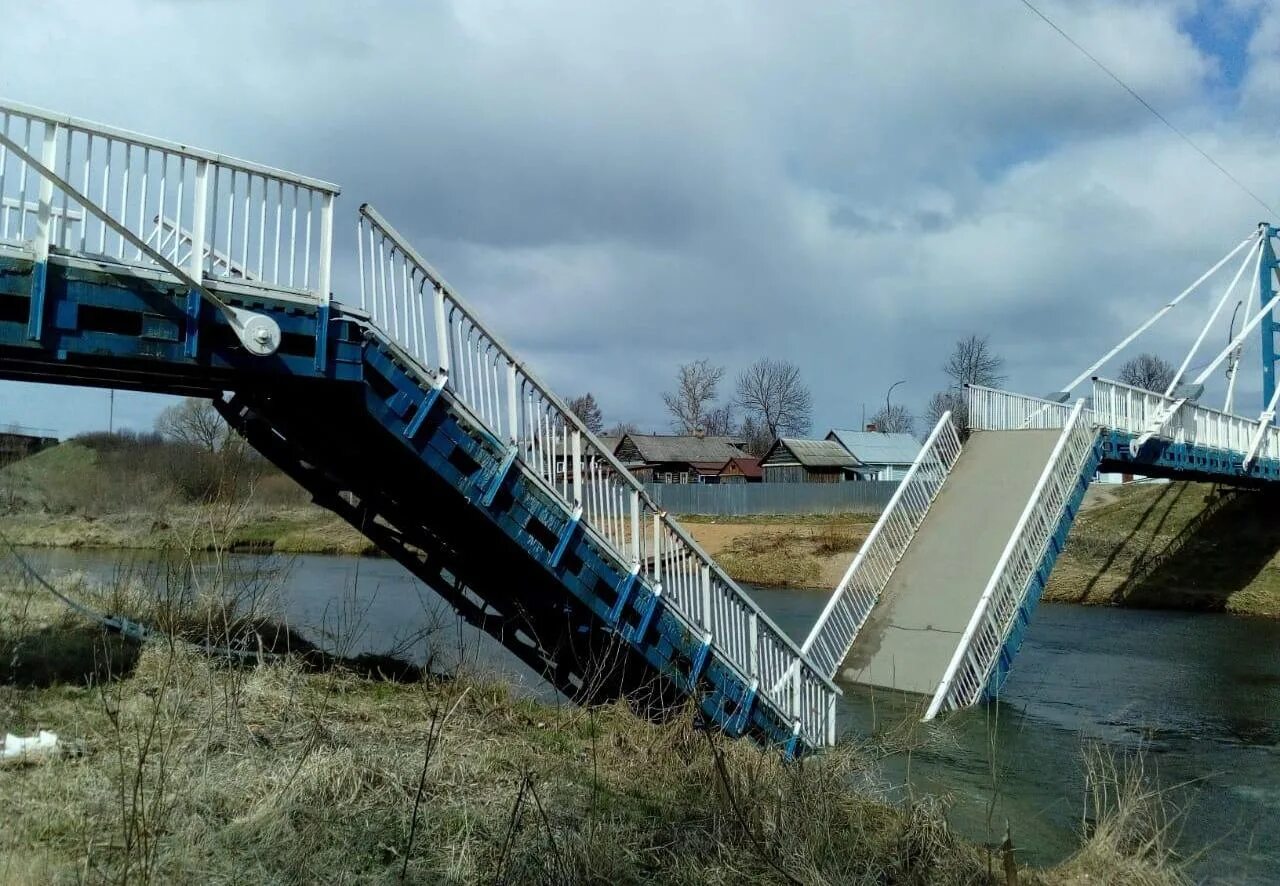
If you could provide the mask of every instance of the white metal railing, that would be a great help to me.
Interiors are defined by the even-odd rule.
[[[925,719],[932,719],[940,710],[964,707],[979,701],[1035,575],[1057,529],[1061,517],[1089,461],[1097,440],[1097,431],[1084,410],[1084,400],[1079,400],[1075,405],[1037,483],[997,563],[928,708]]]
[[[959,436],[948,411],[942,416],[832,595],[802,648],[816,667],[829,675],[835,674],[895,569],[962,451]]]
[[[1156,421],[1160,423],[1154,435],[1171,441],[1226,451],[1245,456],[1257,446],[1254,456],[1280,460],[1280,428],[1190,402],[1179,403],[1175,398],[1117,382],[1096,378],[1093,382],[1093,410],[1095,422],[1102,426],[1139,435],[1150,432]]]
[[[733,580],[645,493],[643,487],[544,383],[483,325],[443,279],[371,206],[361,206],[358,228],[361,308],[369,313],[374,324],[428,374],[436,386],[446,386],[488,431],[512,446],[521,463],[573,512],[580,508],[582,522],[624,567],[638,571],[663,597],[692,631],[710,640],[725,659],[758,688],[758,693],[790,717],[807,740],[818,745],[834,741],[834,701],[839,690]]]
[[[179,266],[191,265],[193,242],[191,233],[177,225],[172,219],[156,216],[156,225],[144,241]],[[206,243],[203,251],[206,269],[214,276],[256,282],[258,276],[245,268],[242,264],[231,259],[228,255]]]
[[[170,237],[161,254],[195,279],[229,277],[254,280],[254,284],[303,293],[327,302],[330,290],[333,202],[339,188],[329,183],[210,152],[10,102],[0,100],[0,131],[100,206],[116,222],[148,244],[164,242],[163,222],[187,234],[188,244],[184,251],[181,237]],[[66,193],[55,194],[53,186],[12,153],[0,147],[0,242],[34,250],[39,261],[53,251],[128,264],[155,266],[150,257],[97,217],[77,210]],[[202,250],[190,250],[190,241],[205,244]]]
[[[969,429],[980,430],[1046,429],[1063,427],[1072,413],[1072,404],[1056,402],[1040,398],[972,384],[966,386]]]

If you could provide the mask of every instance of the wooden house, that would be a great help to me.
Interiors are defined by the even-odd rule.
[[[744,452],[729,437],[663,435],[625,434],[615,448],[615,456],[642,482],[665,483],[682,483],[717,482],[720,472],[730,459],[746,456]]]
[[[861,463],[838,442],[831,440],[814,440],[791,438],[777,439],[760,462],[765,483],[834,483],[859,479]]]

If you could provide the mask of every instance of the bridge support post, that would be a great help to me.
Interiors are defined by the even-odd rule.
[[[1263,378],[1262,407],[1264,411],[1269,410],[1276,388],[1275,372],[1277,360],[1275,339],[1277,328],[1273,313],[1269,311],[1260,324],[1262,343],[1261,357]],[[1272,238],[1280,234],[1280,230],[1266,223],[1260,224],[1261,252],[1258,272],[1261,306],[1265,306],[1275,295],[1275,275],[1278,265],[1276,255],[1272,245]]]
[[[39,341],[43,332],[52,210],[53,182],[46,177],[41,177],[38,194],[36,231],[33,244],[34,254],[34,263],[32,271],[27,336],[29,340]],[[41,161],[46,168],[52,169],[56,163],[57,127],[46,121],[44,128]],[[26,210],[23,205],[19,211],[24,214]],[[63,223],[65,229],[66,219],[64,214]]]

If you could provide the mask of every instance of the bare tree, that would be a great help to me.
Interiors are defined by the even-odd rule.
[[[932,428],[945,412],[951,412],[953,422],[963,435],[968,429],[967,396],[962,388],[967,384],[995,387],[1004,381],[1006,377],[1001,373],[1005,360],[990,349],[989,337],[972,334],[964,338],[957,340],[950,355],[942,367],[944,372],[953,382],[948,389],[936,393],[932,396],[926,409],[926,416]]]
[[[905,405],[896,404],[880,409],[870,420],[875,426],[875,430],[882,433],[914,433],[915,418]]]
[[[989,337],[973,334],[956,342],[952,352],[943,367],[944,371],[953,381],[954,386],[960,387],[966,384],[973,384],[991,387],[995,387],[1005,380],[1005,376],[1001,373],[1005,360],[992,352],[989,343]]]
[[[1146,390],[1163,393],[1173,380],[1176,369],[1170,363],[1157,355],[1150,353],[1142,353],[1126,362],[1120,369],[1118,381]]]
[[[744,448],[749,455],[759,458],[766,454],[773,442],[773,438],[768,431],[751,416],[746,416],[738,430],[738,435],[744,442]]]
[[[702,431],[708,436],[733,436],[736,430],[731,403],[725,405],[709,409],[704,416]]]
[[[738,375],[734,403],[766,430],[771,438],[802,435],[810,429],[812,401],[810,392],[801,380],[799,368],[789,361],[761,358]]]
[[[930,399],[926,409],[926,418],[929,424],[929,431],[933,428],[945,413],[950,412],[952,416],[952,421],[959,430],[964,431],[968,425],[967,399],[963,390],[953,388],[935,393]]]
[[[627,434],[636,433],[639,431],[639,427],[633,422],[621,421],[616,423],[605,431],[605,436],[621,437]]]
[[[169,439],[201,448],[212,453],[224,446],[229,438],[229,429],[210,401],[202,398],[187,398],[180,402],[165,408],[156,419],[155,428],[160,434]]]
[[[706,431],[707,416],[717,395],[718,386],[724,374],[724,368],[712,365],[707,359],[700,359],[680,366],[677,375],[677,390],[663,394],[663,400],[672,418],[672,427],[679,432],[690,435]]]
[[[568,402],[569,409],[574,413],[593,434],[599,435],[603,432],[604,424],[602,412],[592,393],[587,392],[579,396],[571,398]]]

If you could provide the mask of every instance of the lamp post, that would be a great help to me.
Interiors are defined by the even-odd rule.
[[[886,393],[885,424],[887,423],[891,413],[891,405],[890,400],[892,392],[897,386],[906,383],[906,380],[899,380],[890,385]],[[883,433],[888,433],[882,428],[878,428]]]

